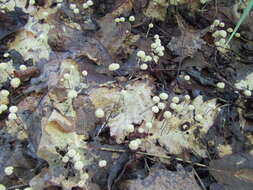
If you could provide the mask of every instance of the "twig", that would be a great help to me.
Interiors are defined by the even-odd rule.
[[[136,154],[139,154],[149,156],[157,157],[165,159],[175,159],[175,160],[191,164],[197,166],[201,167],[208,168],[208,166],[203,164],[198,163],[194,163],[188,160],[184,160],[180,158],[175,158],[170,156],[164,155],[153,154],[140,151],[137,151]],[[122,153],[126,151],[122,149],[116,149],[104,147],[101,147],[100,150],[105,151],[117,152],[121,152]]]
[[[147,162],[147,159],[145,157],[144,162],[145,160],[145,165],[148,171],[149,172],[150,172],[150,168]]]
[[[192,166],[193,171],[201,186],[203,190],[206,190],[206,188],[201,179],[194,168]]]
[[[7,188],[7,190],[10,190],[20,188],[28,187],[30,185],[26,184],[22,184],[20,185],[15,185]]]

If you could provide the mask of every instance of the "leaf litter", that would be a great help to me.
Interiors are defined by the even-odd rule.
[[[88,9],[83,9],[85,1],[62,2],[46,0],[32,2],[23,0],[19,1],[8,0],[0,5],[1,11],[0,38],[1,42],[0,69],[1,90],[8,89],[11,97],[0,96],[0,105],[17,105],[17,119],[11,120],[9,111],[5,111],[0,115],[1,141],[0,183],[11,189],[16,186],[25,187],[31,186],[35,190],[56,188],[65,189],[138,189],[142,188],[153,189],[194,189],[220,187],[231,189],[249,189],[252,185],[251,175],[252,137],[251,94],[244,92],[252,90],[252,71],[248,65],[251,56],[250,43],[244,44],[243,38],[233,39],[230,52],[224,55],[216,50],[210,27],[215,18],[209,16],[217,6],[209,0],[206,7],[198,1],[143,1],[122,0],[111,2],[94,1]],[[220,8],[216,18],[223,20],[226,26],[233,26],[234,22],[223,16],[225,14],[232,18],[228,10],[235,10],[237,4],[228,4]],[[159,54],[150,47],[157,33],[160,37],[164,49],[158,62],[154,61]],[[146,71],[138,54],[141,49],[151,57],[151,61],[144,61],[148,68]],[[16,89],[11,87],[10,82],[14,76],[20,78],[22,85]],[[116,71],[107,70],[112,63],[119,63],[120,69]],[[166,92],[169,97],[156,102],[153,98]],[[14,167],[14,173],[7,177],[5,170],[9,166]],[[101,119],[94,113],[101,108],[105,114]],[[99,167],[100,160],[106,160],[107,165],[103,168]],[[217,82],[223,82],[226,88],[217,88]],[[247,37],[248,28],[244,27],[241,34]],[[138,142],[136,149],[131,149],[130,143]],[[163,114],[170,110],[171,116],[166,119]],[[116,19],[124,17],[125,21],[117,24]],[[205,22],[200,22],[195,26],[196,20],[205,18]],[[129,20],[131,15],[137,16],[133,22]],[[78,8],[77,13],[72,10],[71,5]],[[175,97],[179,99],[173,109]],[[20,70],[25,65],[27,71]],[[182,14],[188,11],[193,15]],[[154,167],[158,162],[160,167]],[[191,166],[192,172],[187,171]]]

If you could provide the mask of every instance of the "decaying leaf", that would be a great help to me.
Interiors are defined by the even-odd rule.
[[[249,73],[247,73],[249,74],[245,77],[246,78],[239,81],[236,83],[235,82],[235,86],[239,89],[247,89],[252,90],[253,88],[253,72]]]
[[[60,131],[61,130],[62,130],[67,133],[68,132],[73,132],[75,130],[75,126],[73,121],[69,120],[62,115],[58,112],[55,109],[50,116],[48,120],[50,122],[56,126],[56,127],[58,126]]]
[[[76,185],[80,179],[79,177],[75,177],[69,178],[67,170],[64,166],[65,164],[62,160],[62,156],[58,153],[57,149],[63,150],[67,148],[68,146],[77,151],[80,155],[80,159],[85,167],[89,164],[91,160],[86,157],[87,146],[82,135],[77,135],[73,130],[70,132],[64,129],[66,125],[62,120],[62,116],[58,116],[53,112],[49,118],[42,118],[42,134],[39,145],[37,153],[40,157],[47,161],[49,165],[48,171],[43,174],[39,174],[41,177],[37,176],[31,183],[32,187],[36,189],[41,189],[41,184],[38,182],[42,180],[44,184],[53,184],[61,186],[65,189],[70,189]],[[52,122],[52,118],[54,121],[58,119],[58,123]],[[78,175],[78,172],[75,173]]]
[[[9,12],[5,14],[5,13],[0,12],[0,40],[7,36],[8,35],[17,31],[21,29],[26,23],[28,19],[28,15],[23,12],[20,8],[16,8],[16,10],[14,11]]]
[[[125,131],[125,127],[129,124],[141,124],[143,120],[151,119],[153,115],[151,108],[153,104],[151,99],[152,89],[153,88],[149,80],[141,80],[143,81],[138,81],[130,83],[131,84],[126,85],[125,89],[116,88],[108,89],[107,87],[94,89],[90,92],[90,97],[92,102],[96,108],[101,108],[105,110],[108,114],[112,112],[111,116],[108,120],[108,125],[110,128],[110,135],[116,138],[117,143],[122,143],[126,135]]]
[[[201,38],[203,32],[199,31],[196,31],[192,29],[184,23],[183,18],[179,15],[176,16],[181,35],[177,37],[175,37],[173,36],[171,40],[167,46],[174,54],[180,56],[181,61],[182,60],[187,57],[192,57],[205,43],[206,42],[202,39]]]
[[[48,88],[49,89],[56,87],[58,80],[58,76],[59,64],[58,60],[54,60],[50,61],[41,61],[39,62],[40,68],[40,73],[41,73],[38,77],[34,78],[31,79],[31,84],[28,88],[24,90],[24,93],[36,92],[40,92]]]
[[[151,136],[147,138],[147,143],[154,142],[154,145],[157,140],[161,146],[162,146],[171,154],[181,154],[185,149],[191,150],[196,154],[202,157],[206,157],[206,150],[205,146],[201,145],[199,138],[204,136],[213,124],[218,112],[216,103],[216,99],[212,99],[207,101],[204,101],[202,96],[198,96],[191,102],[184,102],[181,104],[182,106],[172,117],[166,120],[165,119],[161,121],[155,120],[153,128],[146,131],[152,134]],[[204,118],[200,121],[196,121],[194,116],[201,114]],[[194,133],[195,130],[199,130],[201,136],[196,137]],[[191,103],[195,108],[194,112],[188,108]],[[143,149],[149,153],[149,149]],[[186,129],[181,128],[185,125]],[[146,143],[144,140],[143,144]]]
[[[122,15],[128,15],[130,13],[133,6],[133,0],[116,0],[115,3],[116,4],[114,9],[112,13],[110,14],[114,17],[116,17]]]
[[[121,48],[124,41],[127,37],[129,34],[130,29],[131,25],[129,23],[125,23],[117,24],[114,20],[114,18],[110,15],[106,15],[108,16],[103,17],[99,22],[101,29],[96,33],[97,37],[99,40],[103,45],[108,50],[111,55],[115,55],[119,50]]]
[[[104,44],[95,38],[91,37],[84,36],[82,31],[78,30],[67,25],[63,25],[61,18],[62,17],[61,12],[53,15],[49,22],[55,27],[51,27],[48,36],[48,42],[53,51],[61,52],[61,59],[71,58],[74,60],[78,59],[81,57],[86,57],[96,64],[101,66],[103,65],[108,67],[113,61],[109,53],[109,49],[106,49]],[[100,72],[104,69],[100,68]],[[110,41],[111,38],[107,36]]]
[[[14,72],[14,76],[19,78],[23,81],[26,81],[35,76],[39,74],[39,71],[37,67],[31,67],[29,68],[24,71],[19,70],[15,71]]]
[[[250,190],[252,189],[253,181],[253,162],[252,155],[244,153],[240,154],[238,154],[230,155],[226,156],[221,159],[217,160],[212,160],[210,164],[210,171],[219,183],[221,183],[225,185],[225,189],[232,190],[236,190],[241,189],[246,190]]]
[[[18,32],[17,36],[16,34],[16,39],[8,46],[12,49],[16,50],[22,54],[25,60],[31,58],[36,61],[38,61],[43,58],[48,60],[49,58],[50,53],[51,49],[47,42],[48,38],[48,33],[50,29],[50,25],[46,23],[41,24],[36,18],[32,18],[34,19],[29,19],[28,23],[25,25],[24,30]],[[32,41],[33,43],[30,42]]]
[[[16,184],[19,180],[24,182],[29,183],[29,181],[34,175],[35,170],[34,169],[36,166],[36,160],[29,155],[28,152],[26,145],[22,144],[22,141],[16,140],[13,137],[13,136],[7,133],[2,130],[3,131],[0,131],[1,138],[0,143],[1,148],[0,163],[0,181],[4,182],[4,184],[11,184],[16,185]],[[4,172],[4,168],[8,166],[12,166],[16,168],[16,172],[18,176],[7,177]]]
[[[154,190],[160,189],[158,190],[183,190],[181,189],[188,190],[198,190],[202,189],[200,188],[195,180],[194,175],[193,173],[187,172],[182,169],[175,172],[170,171],[163,169],[156,168],[152,168],[149,175],[144,179],[130,180],[126,181],[121,184],[121,190],[137,190],[141,189]]]
[[[164,21],[166,17],[167,11],[167,9],[169,5],[168,1],[164,0],[154,0],[150,1],[148,6],[144,13],[147,17],[149,17],[157,19]]]
[[[115,185],[117,183],[124,173],[127,166],[132,160],[132,155],[128,152],[124,152],[126,153],[123,153],[115,163],[115,164],[112,165],[110,169],[108,178],[107,183],[107,189],[109,190],[113,189],[113,185]]]
[[[204,186],[210,190],[215,187],[212,175],[229,190],[240,189],[252,189],[252,158],[250,154],[235,155],[231,153],[242,151],[252,152],[253,139],[252,134],[252,97],[237,96],[235,90],[253,90],[252,68],[242,66],[240,57],[220,56],[212,46],[205,46],[205,40],[212,43],[211,35],[204,35],[214,18],[202,19],[214,11],[223,12],[216,15],[221,22],[217,28],[227,30],[233,23],[223,18],[227,15],[213,1],[187,0],[110,0],[106,1],[94,0],[61,0],[0,0],[0,108],[0,149],[0,184],[6,185],[7,189],[14,189],[13,185],[31,186],[35,190],[51,190],[55,189],[72,190],[112,190],[116,189],[127,190],[143,189],[200,190],[192,172],[186,172],[182,167],[175,171],[168,170],[176,166],[174,161],[184,162],[183,158],[188,159],[186,163],[202,161],[206,164],[211,160],[210,171],[205,170],[199,178],[206,178]],[[245,55],[252,57],[251,37],[241,31],[242,38],[235,39],[241,49],[245,50]],[[12,77],[18,77],[21,81],[20,87],[15,88],[9,84]],[[115,71],[109,71],[108,66],[112,63],[120,63],[120,68]],[[6,166],[14,166],[14,171],[9,177],[4,170]],[[222,79],[227,82],[223,88],[215,88],[217,81]],[[95,113],[98,108],[103,109],[105,117],[101,117]],[[167,165],[163,168],[154,168],[157,161]],[[158,55],[162,58],[156,65],[153,60]],[[190,57],[184,64],[178,65],[175,60],[183,61]],[[171,107],[174,96],[180,100]],[[164,111],[170,111],[171,116],[164,117]],[[162,98],[161,92],[167,93],[168,98]],[[170,14],[174,7],[178,15]],[[172,26],[175,18],[179,27]],[[151,61],[147,61],[146,55],[152,56]],[[13,119],[10,114],[16,114],[17,119]],[[247,44],[242,45],[244,39],[248,40]],[[182,13],[189,9],[189,14]],[[235,3],[225,3],[231,6]],[[218,156],[223,159],[215,160]],[[162,46],[167,43],[167,48]],[[209,151],[214,147],[214,152]],[[180,157],[171,160],[175,156]]]

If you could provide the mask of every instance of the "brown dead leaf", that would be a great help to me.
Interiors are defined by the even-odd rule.
[[[35,76],[39,74],[39,71],[37,67],[30,67],[25,70],[26,71],[18,70],[14,71],[14,76],[19,78],[23,81],[26,81],[30,79],[30,78]]]
[[[28,15],[24,13],[21,9],[19,9],[15,11],[6,12],[8,13],[0,12],[0,39],[2,39],[6,36],[11,34],[12,33],[17,31],[25,25],[28,19]],[[2,4],[4,4],[3,2]]]
[[[169,42],[167,46],[173,53],[174,54],[179,56],[179,60],[183,61],[182,60],[187,57],[192,57],[205,43],[205,42],[202,38],[201,40],[202,33],[203,32],[192,29],[184,23],[183,18],[180,16],[178,15],[176,16],[180,32],[181,33],[180,36],[172,37],[171,41]]]
[[[31,95],[26,97],[19,103],[18,107],[22,110],[28,110],[33,111],[35,110],[40,98],[35,94],[31,94]]]
[[[112,13],[110,14],[114,17],[116,17],[122,15],[129,15],[129,13],[130,13],[133,6],[133,2],[136,0],[116,0],[115,3],[115,7]]]
[[[56,14],[52,16],[50,22],[55,26],[49,30],[48,37],[48,43],[53,51],[64,53],[61,58],[71,58],[74,60],[81,57],[86,57],[98,65],[103,65],[107,66],[113,62],[111,57],[107,49],[101,42],[94,38],[90,37],[84,36],[82,31],[72,28],[64,24],[60,19],[61,15],[60,14]]]
[[[188,190],[201,190],[201,189],[198,185],[194,177],[193,173],[189,173],[180,168],[180,170],[175,172],[169,171],[164,169],[152,168],[150,173],[149,176],[144,179],[130,180],[126,181],[121,184],[121,190],[138,190],[142,189],[151,190],[183,190],[181,189]]]
[[[211,173],[215,178],[218,182],[224,184],[226,189],[229,190],[236,190],[240,189],[247,190],[251,190],[253,185],[253,159],[252,155],[244,153],[240,154],[238,154],[230,155],[226,156],[221,159],[217,160],[212,160],[210,163],[210,171]]]
[[[112,56],[116,54],[122,46],[123,43],[129,34],[131,27],[130,23],[124,22],[126,23],[116,23],[111,15],[107,15],[104,17],[99,21],[100,29],[96,34],[96,36],[103,45],[109,52]]]
[[[74,100],[73,105],[74,109],[76,112],[76,130],[77,134],[83,134],[88,137],[94,130],[96,125],[95,124],[97,120],[98,122],[98,118],[96,118],[94,114],[95,110],[95,109],[90,100],[88,96],[79,96]]]

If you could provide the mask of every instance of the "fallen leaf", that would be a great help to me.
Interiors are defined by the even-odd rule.
[[[15,71],[14,72],[14,76],[19,78],[23,81],[26,81],[30,79],[30,78],[35,76],[39,74],[39,71],[37,67],[30,67],[28,68],[24,71],[19,70]]]
[[[115,164],[112,165],[110,169],[107,184],[107,189],[110,190],[113,188],[113,184],[114,185],[119,181],[121,177],[124,173],[127,166],[131,161],[132,157],[130,153],[128,152],[124,152],[115,163]]]
[[[116,138],[117,143],[122,143],[126,135],[124,127],[129,124],[141,124],[142,121],[152,118],[153,114],[151,110],[153,103],[151,99],[152,89],[151,80],[141,80],[143,81],[138,81],[130,83],[131,84],[126,85],[125,90],[121,90],[120,88],[115,88],[109,89],[105,87],[101,88],[93,89],[89,94],[92,102],[96,109],[101,108],[105,110],[107,114],[112,113],[110,118],[108,120],[108,125],[110,129],[110,135]]]
[[[236,190],[241,189],[246,190],[250,190],[252,189],[253,181],[253,159],[252,155],[244,153],[240,154],[235,154],[226,156],[218,160],[212,160],[210,163],[210,171],[211,173],[219,183],[224,184],[226,190]]]
[[[16,8],[16,9],[7,13],[0,12],[0,40],[9,35],[12,33],[16,32],[22,28],[27,23],[28,19],[28,15],[23,12],[22,9],[18,8]]]
[[[166,17],[167,13],[167,9],[169,5],[168,1],[164,0],[158,0],[160,1],[154,0],[150,1],[149,0],[149,4],[147,8],[144,12],[145,16],[153,18],[164,21]]]
[[[179,15],[176,16],[180,32],[180,35],[175,37],[173,36],[171,40],[168,44],[167,46],[173,54],[178,55],[180,60],[182,60],[187,57],[192,57],[205,43],[205,42],[201,37],[203,34],[203,32],[192,29],[190,29],[190,27],[184,23],[183,18]]]
[[[124,41],[129,35],[131,27],[130,23],[116,23],[111,15],[106,15],[106,16],[99,20],[100,29],[96,34],[97,39],[102,43],[105,48],[107,48],[110,55],[115,57],[115,55],[119,50],[122,46]]]
[[[24,30],[18,32],[14,41],[9,44],[9,48],[14,49],[19,52],[23,56],[25,60],[32,59],[36,61],[38,61],[43,58],[48,60],[50,55],[51,49],[47,42],[48,40],[48,33],[50,29],[50,25],[46,23],[41,23],[35,18],[31,19],[29,19],[28,23],[25,25]],[[32,41],[33,43],[30,42]]]
[[[201,190],[194,177],[194,174],[189,172],[184,171],[184,169],[179,170],[174,172],[163,169],[153,168],[151,168],[151,170],[149,174],[150,175],[143,179],[132,180],[128,180],[122,183],[120,189],[123,190],[137,190],[141,189],[154,190],[183,190],[181,189],[188,190]]]
[[[191,102],[181,102],[182,107],[178,109],[177,113],[174,113],[171,118],[167,119],[163,119],[162,121],[156,120],[153,121],[153,127],[150,129],[145,131],[151,134],[146,140],[147,141],[143,141],[143,151],[149,152],[150,149],[145,149],[145,143],[149,143],[153,142],[155,145],[158,140],[160,145],[166,149],[170,154],[180,154],[184,152],[184,150],[191,150],[195,154],[202,157],[207,157],[207,151],[205,146],[201,144],[199,138],[204,137],[212,125],[213,125],[218,113],[216,103],[216,99],[211,99],[207,101],[204,101],[202,96],[198,96]],[[203,116],[203,119],[200,121],[196,121],[194,117],[199,114]],[[198,129],[200,131],[200,135],[197,138],[193,132]],[[194,112],[189,110],[189,106],[190,104],[194,106],[195,110]],[[182,125],[187,125],[189,129],[182,130]],[[143,123],[143,127],[145,128],[145,123]],[[147,122],[151,120],[151,119],[145,121]]]
[[[127,15],[131,12],[133,5],[134,0],[117,0],[115,1],[115,5],[114,9],[111,14],[113,17],[117,17],[121,15]]]

